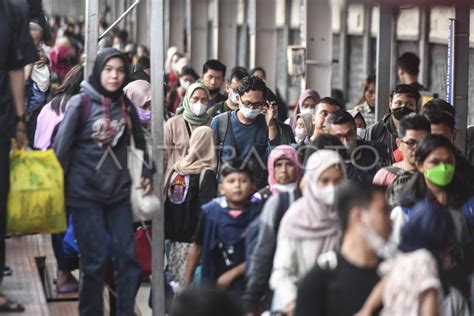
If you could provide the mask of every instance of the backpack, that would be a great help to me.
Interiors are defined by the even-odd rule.
[[[396,175],[396,178],[388,188],[387,191],[387,200],[389,205],[392,209],[396,206],[400,204],[401,195],[406,183],[410,180],[413,175],[413,173],[404,170],[398,167],[391,166],[389,167],[385,167],[384,169],[391,173]]]

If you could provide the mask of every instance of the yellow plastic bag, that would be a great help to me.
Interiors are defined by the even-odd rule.
[[[67,227],[65,208],[64,183],[64,177],[62,168],[53,150],[41,151],[27,151],[23,149],[19,149],[12,152],[10,158],[10,187],[8,196],[7,213],[7,234],[48,233],[55,233],[64,232]]]

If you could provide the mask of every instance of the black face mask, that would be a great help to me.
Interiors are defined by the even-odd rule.
[[[392,109],[392,114],[396,120],[400,121],[402,118],[414,112],[413,110],[407,107],[400,107],[393,110]]]

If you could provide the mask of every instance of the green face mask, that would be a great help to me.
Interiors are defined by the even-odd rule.
[[[439,186],[443,187],[446,186],[451,183],[452,179],[453,179],[455,170],[455,166],[452,164],[446,164],[442,163],[438,165],[429,169],[425,170],[425,175],[428,180],[432,183]]]

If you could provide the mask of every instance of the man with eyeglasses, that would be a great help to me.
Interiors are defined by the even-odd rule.
[[[267,88],[263,80],[255,76],[248,76],[243,79],[240,85],[238,98],[239,104],[239,109],[234,111],[223,113],[213,118],[211,126],[217,137],[217,143],[221,148],[219,156],[221,164],[236,158],[242,159],[244,163],[249,164],[253,170],[258,190],[266,185],[266,161],[271,148],[269,141],[268,129],[264,115],[262,115],[262,110],[266,103],[265,97]]]
[[[329,114],[326,120],[326,130],[328,134],[336,137],[343,145],[342,150],[345,150],[345,153],[341,155],[349,158],[346,162],[346,167],[349,179],[355,180],[364,183],[371,183],[374,176],[382,164],[382,161],[386,160],[386,149],[382,144],[363,141],[357,138],[356,125],[354,117],[347,111],[341,110],[333,113]]]
[[[390,206],[394,206],[400,197],[402,187],[411,177],[416,171],[415,156],[415,152],[418,145],[424,136],[431,133],[431,126],[429,120],[424,117],[423,115],[412,113],[401,119],[398,126],[398,137],[396,140],[397,145],[403,156],[403,160],[388,167],[384,167],[378,171],[373,180],[374,184],[382,185],[388,188],[388,198]]]
[[[318,103],[316,104],[315,113],[313,116],[313,123],[315,127],[313,135],[310,137],[310,141],[314,142],[317,137],[326,133],[325,125],[326,119],[330,113],[333,113],[337,111],[342,109],[342,108],[338,101],[330,97],[325,97],[320,99]]]
[[[226,83],[226,91],[228,96],[226,100],[215,103],[215,105],[209,108],[208,113],[211,117],[213,117],[228,111],[233,111],[239,109],[239,103],[238,99],[239,93],[239,87],[243,79],[249,75],[246,69],[242,67],[234,67],[231,71],[230,75]]]

